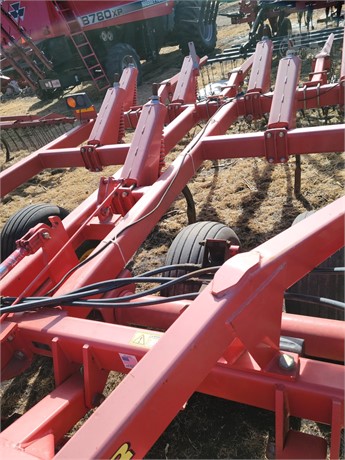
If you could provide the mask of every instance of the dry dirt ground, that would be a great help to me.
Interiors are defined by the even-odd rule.
[[[318,209],[332,202],[344,194],[344,180],[343,155],[339,152],[325,155],[306,155],[302,157],[302,183],[301,194],[297,199],[293,190],[295,163],[292,157],[286,165],[271,166],[263,159],[236,159],[205,163],[189,184],[196,204],[198,221],[209,220],[222,222],[234,229],[240,238],[243,250],[251,249],[289,227],[297,215],[304,211]],[[188,402],[187,406],[172,423],[149,452],[146,458],[264,458],[267,441],[274,435],[274,413],[195,393]],[[1,207],[1,227],[12,214],[28,204],[43,203],[53,203],[68,209],[73,209],[97,188],[100,175],[113,175],[114,169],[110,167],[99,174],[73,168],[65,170],[59,169],[43,172],[4,198]],[[187,223],[184,200],[178,199],[154,230],[136,256],[134,268],[136,273],[164,264],[165,255],[174,237]],[[2,412],[4,416],[23,412],[52,387],[51,368],[46,359],[40,358],[34,367],[25,373],[24,379],[7,382],[3,389]],[[151,84],[172,76],[179,71],[183,59],[175,47],[162,50],[159,66],[146,66],[143,86],[139,90],[139,103],[146,102],[151,93]],[[0,115],[37,114],[44,115],[51,112],[67,113],[63,101],[42,102],[34,97],[27,97],[1,103]],[[230,20],[219,18],[218,47],[221,50],[244,38],[247,32],[247,26],[230,26]],[[297,126],[308,126],[324,123],[324,115],[320,109],[303,114],[298,114]],[[265,121],[250,124],[240,119],[228,132],[241,133],[261,129]],[[322,425],[310,424],[303,420],[302,428],[328,436],[328,429]],[[74,90],[86,90],[99,108],[101,101],[89,84]],[[307,54],[304,61],[302,78],[307,79],[312,56]],[[328,123],[342,122],[343,116],[335,110],[331,112]],[[13,153],[13,161],[2,165],[6,167],[28,153],[25,150]],[[177,150],[181,150],[193,137],[196,131],[192,130]],[[334,53],[335,62],[339,62],[341,51],[339,42]],[[219,69],[208,70],[216,78],[222,77]],[[113,376],[108,388],[113,386],[118,376]],[[278,61],[276,57],[272,65],[276,69]]]

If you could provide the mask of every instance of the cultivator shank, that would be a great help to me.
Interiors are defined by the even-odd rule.
[[[327,458],[327,443],[324,439],[289,429],[290,416],[317,421],[331,426],[330,458],[339,458],[344,406],[343,349],[344,325],[342,321],[288,314],[282,311],[285,291],[344,245],[344,199],[339,199],[303,221],[248,252],[237,254],[238,248],[228,243],[226,260],[219,268],[207,267],[195,272],[194,276],[211,275],[212,279],[201,292],[172,295],[156,295],[163,288],[166,293],[171,279],[169,267],[162,268],[161,287],[138,292],[140,282],[152,282],[159,269],[137,276],[130,272],[129,263],[146,238],[206,159],[261,157],[272,163],[286,163],[290,156],[311,153],[340,152],[344,150],[344,124],[309,128],[296,128],[295,118],[297,109],[342,105],[344,62],[338,82],[329,84],[325,78],[331,38],[320,55],[309,81],[298,87],[301,62],[295,55],[281,59],[274,90],[270,90],[272,42],[258,42],[255,54],[231,74],[219,95],[198,99],[196,93],[200,62],[193,52],[185,60],[180,73],[155,89],[152,98],[143,106],[134,106],[136,69],[126,68],[117,87],[109,89],[97,118],[90,120],[1,173],[3,196],[44,168],[77,166],[96,171],[108,165],[123,164],[114,176],[101,178],[99,189],[65,218],[50,217],[50,225],[38,224],[16,243],[26,254],[12,266],[7,259],[1,264],[3,301],[1,329],[2,379],[8,379],[23,372],[37,355],[52,357],[56,389],[1,433],[0,444],[4,458],[142,458],[192,395],[196,391],[274,411],[276,416],[275,458]],[[238,118],[258,119],[270,113],[265,132],[229,135],[228,130]],[[200,121],[206,124],[173,162],[166,164],[167,154]],[[110,370],[128,374],[105,400],[102,393]],[[91,255],[79,261],[80,248],[89,241],[94,243]],[[91,409],[96,409],[72,437],[68,432]],[[131,143],[122,143],[123,128],[135,129]]]

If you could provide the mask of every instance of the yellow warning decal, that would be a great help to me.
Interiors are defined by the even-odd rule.
[[[147,348],[152,348],[158,341],[161,337],[160,335],[156,335],[151,333],[141,332],[136,332],[132,338],[129,343],[132,345]]]
[[[111,458],[111,460],[129,460],[133,457],[135,453],[134,451],[130,449],[130,444],[129,442],[121,445],[120,447]]]

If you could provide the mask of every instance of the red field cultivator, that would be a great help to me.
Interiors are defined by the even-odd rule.
[[[344,151],[344,124],[303,128],[295,128],[296,110],[327,106],[344,106],[345,52],[338,81],[329,84],[327,74],[332,35],[317,58],[309,80],[299,85],[301,60],[293,54],[280,60],[274,91],[270,91],[272,41],[259,41],[254,54],[230,75],[220,94],[197,100],[197,78],[201,64],[192,47],[178,75],[154,87],[152,98],[143,106],[135,106],[136,67],[125,68],[118,85],[108,90],[97,117],[84,123],[1,173],[3,196],[45,168],[83,167],[96,172],[108,165],[124,165],[113,176],[101,178],[98,190],[66,217],[49,216],[49,224],[40,223],[18,237],[22,219],[32,217],[31,207],[5,225],[6,242],[17,245],[0,266],[2,281],[1,354],[2,380],[10,379],[26,370],[36,354],[52,358],[56,388],[0,434],[2,458],[83,458],[142,459],[195,391],[275,411],[275,458],[327,458],[326,439],[290,429],[290,416],[311,420],[331,426],[330,459],[339,458],[344,409],[344,344],[343,299],[334,299],[333,292],[315,297],[294,293],[292,285],[315,272],[335,272],[341,268],[316,268],[343,247],[345,201],[341,198],[249,252],[240,253],[237,234],[220,223],[198,222],[186,227],[171,245],[166,266],[134,276],[128,264],[154,227],[205,160],[260,157],[271,163],[285,164],[292,155]],[[321,302],[332,312],[331,319],[289,313],[288,306],[296,298],[304,303]],[[228,134],[228,129],[241,116],[256,120],[269,113],[265,132]],[[200,121],[206,124],[173,162],[164,164],[175,145]],[[105,400],[102,393],[110,370],[128,374]],[[96,409],[73,436],[66,434],[92,409]],[[131,143],[122,143],[126,128],[135,129]],[[157,286],[139,290],[141,282]]]

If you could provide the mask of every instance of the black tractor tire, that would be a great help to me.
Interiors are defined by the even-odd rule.
[[[105,67],[108,79],[112,84],[114,81],[114,75],[117,74],[121,77],[122,71],[132,63],[138,70],[137,84],[140,85],[142,84],[142,68],[139,56],[135,50],[132,46],[126,43],[117,43],[111,47],[108,53]]]
[[[42,101],[51,101],[55,99],[58,99],[62,97],[64,92],[63,88],[51,89],[44,90],[40,88],[39,87],[36,91],[35,96]]]
[[[177,2],[175,10],[175,32],[177,36],[179,45],[181,50],[184,55],[189,55],[189,50],[188,43],[193,42],[198,56],[200,57],[213,52],[216,46],[217,38],[217,27],[216,20],[218,8],[218,1],[210,0],[181,0]]]
[[[40,223],[49,224],[48,216],[57,216],[61,219],[65,218],[70,213],[66,209],[50,204],[35,204],[33,205],[29,205],[20,210],[9,218],[1,232],[1,261],[5,260],[16,248],[16,240],[21,238],[33,227]]]
[[[284,18],[278,25],[278,36],[285,37],[291,37],[292,33],[292,25],[290,19],[286,18]]]
[[[240,246],[240,242],[235,232],[230,228],[223,224],[216,222],[204,221],[189,225],[179,232],[173,241],[166,255],[165,265],[184,264],[202,264],[204,255],[204,247],[201,243],[209,239],[220,239],[230,241],[231,244]],[[201,282],[189,281],[162,290],[160,295],[167,296],[179,295],[187,293],[196,292],[200,289]],[[189,272],[185,270],[175,270],[173,271],[165,272],[163,276],[179,277]]]
[[[287,292],[296,294],[309,295],[326,298],[339,301],[344,302],[344,277],[343,273],[335,274],[331,274],[311,272],[289,288]],[[289,299],[285,299],[285,309],[287,313],[340,320],[344,320],[344,312],[331,307],[307,303],[300,301]],[[323,268],[344,267],[344,249],[343,247],[326,260],[320,264],[317,268]],[[294,225],[312,215],[316,211],[308,211],[297,216],[292,225]]]

